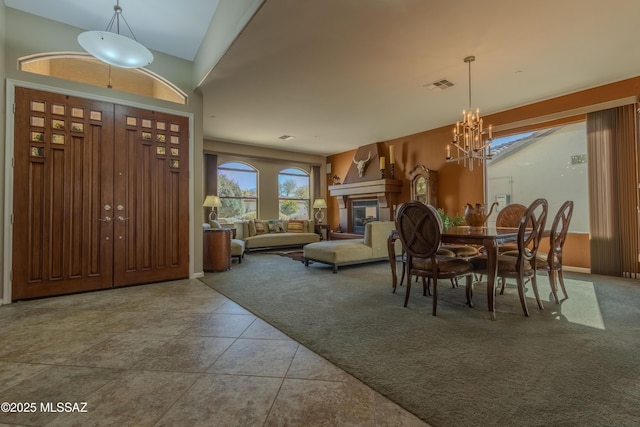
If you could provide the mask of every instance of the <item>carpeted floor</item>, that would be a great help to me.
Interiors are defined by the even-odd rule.
[[[545,274],[540,275],[539,286],[546,310],[538,310],[530,290],[527,294],[531,317],[523,317],[515,288],[509,286],[503,295],[497,295],[497,321],[490,321],[486,307],[486,288],[481,284],[476,287],[473,309],[464,306],[464,287],[452,289],[448,282],[440,282],[438,317],[431,316],[431,298],[421,296],[421,286],[413,286],[409,307],[403,309],[404,287],[391,294],[389,266],[386,262],[342,268],[334,275],[330,267],[317,263],[308,267],[285,257],[266,254],[252,254],[228,272],[206,274],[203,282],[248,309],[301,343],[339,366],[434,426],[556,426],[640,426],[640,281],[566,273],[569,298],[559,305],[553,304]]]

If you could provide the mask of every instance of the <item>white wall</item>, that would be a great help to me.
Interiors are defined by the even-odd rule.
[[[488,203],[492,203],[498,194],[511,194],[510,203],[517,203],[527,206],[537,198],[545,198],[549,203],[549,212],[547,220],[547,228],[549,228],[557,211],[566,200],[574,200],[574,211],[570,226],[570,232],[589,232],[588,186],[587,163],[571,165],[571,155],[586,155],[586,124],[582,122],[568,125],[553,133],[498,161],[488,163],[487,170]]]

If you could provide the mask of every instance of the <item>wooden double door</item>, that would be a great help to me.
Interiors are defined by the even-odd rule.
[[[17,300],[189,277],[188,118],[109,103],[16,87],[15,101],[12,299]]]

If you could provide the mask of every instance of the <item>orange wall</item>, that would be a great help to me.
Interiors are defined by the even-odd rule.
[[[408,171],[416,165],[421,164],[430,169],[438,171],[438,205],[450,215],[463,214],[465,203],[484,203],[484,189],[483,168],[477,168],[472,172],[461,165],[445,162],[446,147],[451,138],[452,125],[383,142],[384,150],[388,156],[388,145],[394,144],[396,160],[396,179],[404,179],[403,190],[399,200],[404,202],[410,198]],[[563,123],[582,118],[584,113],[568,114],[565,113],[586,108],[594,105],[640,95],[640,77],[626,80],[490,115],[484,117],[484,121],[498,127],[507,127],[511,124],[527,120],[536,122],[535,126],[541,127],[541,123]],[[588,234],[569,236],[565,252],[566,265],[588,268],[590,264]],[[332,174],[344,178],[351,164],[355,150],[328,156],[326,162],[331,164]],[[329,197],[327,217],[328,223],[335,229],[339,221],[337,202]],[[524,124],[510,129],[512,133],[532,126]],[[562,119],[552,118],[555,114],[561,115]],[[327,179],[328,184],[332,183],[331,179]],[[341,224],[344,229],[347,224]]]

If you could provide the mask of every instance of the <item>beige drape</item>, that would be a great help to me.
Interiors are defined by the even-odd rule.
[[[638,224],[638,173],[637,166],[638,144],[638,121],[636,115],[636,105],[627,105],[621,107],[587,114],[587,139],[589,182],[589,191],[591,266],[591,273],[598,274],[631,277],[639,277],[638,252],[639,229]]]

